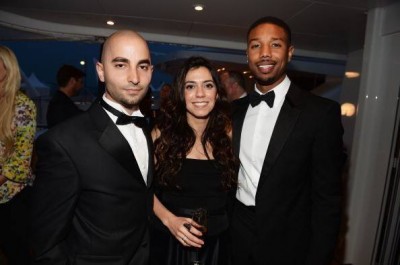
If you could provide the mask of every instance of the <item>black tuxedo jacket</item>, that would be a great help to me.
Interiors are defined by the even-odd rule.
[[[296,87],[292,83],[288,92],[274,128],[263,166],[256,194],[256,221],[257,241],[255,247],[258,254],[257,264],[265,264],[278,265],[291,264],[324,265],[329,263],[333,253],[340,224],[341,207],[341,172],[344,159],[342,137],[343,131],[341,123],[340,107],[337,103],[311,94]],[[241,134],[244,120],[249,104],[248,96],[235,102],[233,117],[233,141],[235,153],[239,155]]]
[[[82,111],[75,104],[72,99],[61,91],[57,90],[52,98],[49,103],[46,114],[48,127],[50,128],[70,118],[82,113]]]
[[[148,218],[152,212],[153,202],[152,182],[153,164],[152,143],[149,132],[145,130],[149,152],[149,171],[146,185],[134,156],[128,143],[104,110],[96,101],[88,111],[53,128],[39,138],[37,142],[38,161],[37,168],[37,177],[34,183],[31,213],[31,244],[36,264],[107,264],[118,265],[133,264],[138,265],[147,264],[148,240]]]

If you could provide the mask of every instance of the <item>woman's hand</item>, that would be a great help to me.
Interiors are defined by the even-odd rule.
[[[201,238],[202,234],[199,230],[200,226],[190,218],[176,216],[165,207],[158,199],[156,195],[154,195],[154,202],[153,209],[155,214],[161,221],[169,230],[176,239],[183,245],[189,247],[189,246],[194,247],[201,248],[204,242]]]
[[[199,225],[190,218],[182,217],[178,217],[172,214],[169,219],[164,223],[168,228],[172,234],[182,245],[187,246],[201,248],[204,243],[204,241],[200,238],[202,235],[201,231],[198,230]]]

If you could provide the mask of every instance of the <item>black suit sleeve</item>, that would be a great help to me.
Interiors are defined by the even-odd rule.
[[[37,176],[34,183],[33,188],[31,211],[31,246],[34,258],[34,264],[67,264],[67,258],[63,248],[68,231],[72,221],[74,209],[78,197],[79,187],[78,174],[69,156],[60,144],[46,134],[37,141],[38,162],[37,167]]]
[[[342,136],[343,132],[339,105],[334,103],[321,118],[316,134],[312,150],[312,232],[310,246],[306,264],[309,265],[318,265],[329,264],[332,258],[339,229],[341,216],[341,176],[344,159]]]

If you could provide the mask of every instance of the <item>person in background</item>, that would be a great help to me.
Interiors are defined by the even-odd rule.
[[[153,200],[152,182],[153,162],[152,143],[150,131],[139,107],[149,88],[153,68],[147,43],[140,35],[133,31],[124,30],[113,33],[104,43],[101,60],[96,66],[99,79],[105,83],[105,92],[99,100],[93,103],[89,110],[56,126],[40,136],[37,141],[37,176],[32,189],[31,222],[30,236],[34,264],[62,264],[147,265],[149,257],[149,242],[148,221],[152,212]]]
[[[8,48],[4,46],[0,46],[0,250],[7,260],[5,264],[14,265],[29,264],[28,240],[27,240],[29,187],[32,183],[33,179],[33,175],[31,169],[31,162],[33,146],[36,128],[36,108],[34,103],[20,90],[21,76],[17,59],[14,53]]]
[[[156,196],[154,200],[154,211],[156,216],[151,240],[152,248],[151,256],[153,265],[183,265],[192,264],[197,259],[201,264],[214,265],[228,264],[229,260],[228,241],[228,204],[229,192],[236,187],[236,177],[238,164],[231,147],[231,123],[229,117],[229,103],[224,100],[224,92],[219,83],[217,73],[211,66],[209,61],[201,57],[191,57],[184,64],[176,76],[169,99],[162,108],[159,123],[153,133],[155,141],[156,179]],[[207,209],[207,233],[191,217],[197,208]]]
[[[169,98],[170,92],[172,88],[170,84],[166,83],[164,84],[163,84],[159,92],[159,105],[158,103],[159,108],[158,108],[153,111],[155,119],[155,120],[159,119],[160,115],[160,109],[165,105]],[[158,124],[156,123],[158,122],[154,122],[154,125]]]
[[[172,88],[172,87],[169,83],[163,85],[160,91],[160,106],[163,106],[161,105],[166,104],[166,102],[170,96]]]
[[[250,26],[247,36],[247,49],[248,63],[255,80],[254,91],[247,96],[234,102],[235,108],[233,115],[233,139],[235,153],[239,156],[241,164],[238,177],[238,184],[231,225],[233,264],[264,265],[328,265],[332,260],[341,220],[341,176],[344,159],[340,105],[336,102],[319,97],[297,87],[286,75],[286,68],[293,55],[294,49],[291,40],[291,30],[285,22],[275,17],[264,17],[256,21]]]
[[[83,87],[83,80],[85,75],[82,71],[75,67],[70,65],[64,65],[58,70],[57,77],[57,81],[59,88],[55,93],[49,103],[47,111],[47,124],[49,128],[50,128],[61,122],[62,122],[82,112],[74,103],[71,98],[79,94],[79,93]]]
[[[220,74],[220,79],[226,93],[228,101],[231,102],[234,100],[244,97],[248,94],[247,93],[245,89],[245,81],[244,77],[240,72],[234,71],[225,71]]]

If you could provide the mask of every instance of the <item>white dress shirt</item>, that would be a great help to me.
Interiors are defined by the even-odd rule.
[[[148,164],[149,159],[148,154],[148,148],[147,141],[142,129],[136,126],[132,123],[124,125],[116,125],[117,127],[128,142],[136,159],[144,180],[147,184]],[[139,116],[143,117],[143,114],[138,110],[134,111],[131,115],[127,113],[121,105],[108,99],[103,94],[103,98],[105,102],[117,110],[122,112],[129,116]],[[113,114],[105,110],[114,123],[116,123],[117,117]],[[109,140],[112,141],[112,139]]]
[[[255,206],[255,198],[262,168],[269,144],[278,116],[291,83],[287,76],[279,85],[272,89],[275,93],[274,105],[271,109],[264,100],[258,105],[254,107],[249,105],[243,124],[240,142],[240,152],[239,157],[241,163],[238,178],[238,188],[236,198],[244,204],[248,206]],[[262,94],[259,90],[255,86],[255,91]]]

